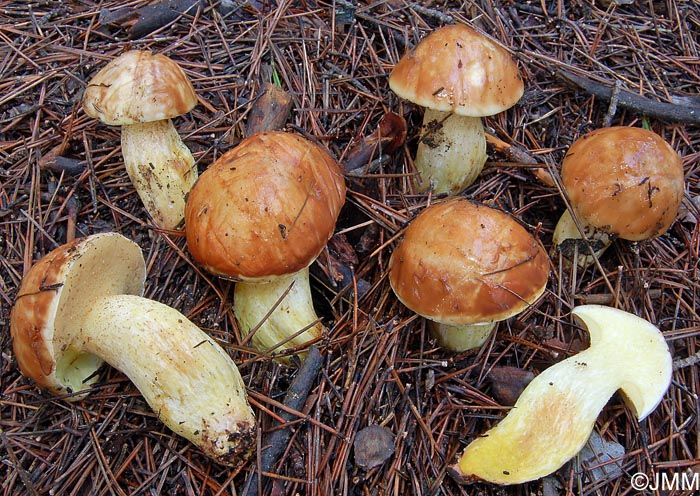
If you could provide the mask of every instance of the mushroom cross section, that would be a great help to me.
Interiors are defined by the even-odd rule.
[[[193,156],[181,139],[172,122],[173,118],[188,112],[197,104],[197,96],[191,83],[179,65],[163,54],[154,54],[147,51],[131,50],[114,59],[98,72],[89,83],[83,96],[83,108],[88,115],[109,125],[122,126],[121,145],[126,170],[147,211],[159,227],[172,230],[181,223],[184,216],[185,196],[196,180],[198,175]]]
[[[672,369],[672,359],[667,345],[660,330],[647,321],[627,312],[609,307],[593,305],[575,307],[571,313],[588,329],[591,343],[589,348],[548,368],[529,383],[509,413],[501,422],[468,445],[457,464],[449,468],[451,473],[459,482],[471,482],[483,480],[499,484],[516,484],[536,479],[554,472],[581,450],[592,432],[596,419],[613,394],[619,390],[624,400],[640,421],[648,416],[661,401],[670,384]]]
[[[280,362],[288,363],[284,355],[321,337],[324,327],[314,310],[309,281],[309,266],[321,252],[334,231],[336,221],[345,200],[345,183],[338,164],[323,148],[300,136],[282,131],[272,131],[254,134],[223,155],[203,173],[189,194],[186,205],[186,233],[188,247],[194,259],[210,272],[237,281],[234,296],[234,311],[243,335],[250,336],[252,346],[264,354],[275,354]]]
[[[218,463],[235,466],[244,462],[255,449],[256,428],[254,415],[247,401],[245,386],[233,360],[215,341],[179,312],[165,305],[142,297],[145,277],[145,263],[140,249],[135,243],[116,233],[103,233],[80,239],[57,248],[38,261],[24,277],[11,314],[11,333],[15,355],[22,373],[52,393],[73,401],[83,398],[98,379],[98,370],[105,361],[127,375],[140,391],[160,420],[176,433],[191,441]]]
[[[549,260],[543,246],[511,216],[503,211],[459,198],[432,205],[420,213],[407,228],[403,239],[393,252],[389,264],[389,278],[392,289],[401,302],[416,313],[430,320],[431,328],[442,346],[455,351],[463,351],[481,346],[486,340],[497,322],[511,317],[525,310],[544,293],[549,273]]]
[[[474,182],[486,163],[486,141],[481,117],[493,115],[512,107],[521,97],[525,89],[516,64],[505,49],[465,24],[443,26],[427,36],[401,58],[390,74],[389,86],[398,96],[425,108],[422,131],[414,163],[419,173],[416,186],[421,192],[430,189],[437,193],[457,194]]]

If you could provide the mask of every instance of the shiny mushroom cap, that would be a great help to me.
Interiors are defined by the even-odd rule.
[[[581,137],[570,147],[563,161],[561,173],[562,183],[572,208],[580,221],[601,230],[627,240],[636,241],[652,238],[665,233],[676,218],[682,199],[684,188],[684,174],[681,159],[672,147],[658,135],[642,128],[620,127],[610,127],[596,130]]]
[[[132,50],[125,53],[110,62],[95,75],[86,88],[83,99],[83,108],[87,114],[109,125],[124,125],[168,119],[187,113],[196,105],[197,99],[193,86],[179,65],[165,55],[152,53],[147,51]]]
[[[202,174],[188,195],[185,216],[187,243],[192,256],[210,272],[240,280],[264,282],[281,275],[292,274],[310,265],[321,251],[334,231],[336,221],[345,200],[345,183],[338,164],[325,150],[300,136],[280,131],[254,134],[245,139],[235,148],[224,154]]]
[[[541,244],[509,215],[501,211],[460,198],[431,206],[414,219],[406,230],[404,239],[392,254],[389,277],[392,288],[401,302],[416,313],[436,322],[453,325],[485,323],[503,320],[521,312],[544,292],[548,276],[548,258]]]
[[[55,394],[81,391],[97,379],[96,371],[104,362],[95,355],[77,354],[72,351],[72,341],[78,333],[82,321],[96,299],[104,296],[125,294],[140,295],[143,290],[145,278],[145,264],[139,246],[116,233],[104,233],[75,241],[57,248],[32,266],[22,281],[12,312],[10,326],[15,355],[22,373]]]
[[[516,64],[506,50],[466,25],[456,24],[442,27],[430,34],[411,50],[404,55],[391,72],[389,83],[392,90],[400,97],[427,108],[474,117],[494,115],[511,107],[522,97],[524,86]]]

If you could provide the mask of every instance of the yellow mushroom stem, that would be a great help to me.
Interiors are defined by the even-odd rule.
[[[234,310],[242,335],[247,336],[254,331],[251,341],[252,347],[264,353],[284,354],[285,351],[299,348],[321,337],[326,330],[314,310],[309,281],[309,269],[305,268],[293,274],[277,277],[270,282],[237,282],[234,294]],[[277,358],[282,363],[289,363],[287,357],[281,356]]]
[[[166,229],[175,229],[184,219],[185,197],[197,179],[198,175],[191,152],[182,141],[170,118],[151,122],[123,125],[121,138],[122,152],[126,170],[147,211],[159,227]]]
[[[425,109],[422,132],[414,163],[420,177],[416,178],[418,191],[425,192],[432,188],[434,193],[458,194],[474,182],[482,171],[487,158],[486,151],[486,140],[481,118],[464,116],[453,113]]]

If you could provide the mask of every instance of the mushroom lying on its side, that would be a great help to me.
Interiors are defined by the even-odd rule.
[[[198,175],[191,152],[182,141],[170,119],[188,112],[197,104],[197,98],[193,87],[186,75],[176,63],[164,55],[145,51],[131,50],[110,62],[94,76],[86,88],[83,99],[83,108],[88,115],[109,125],[122,126],[121,145],[126,170],[147,211],[157,226],[166,229],[173,229],[181,223],[184,217],[185,196],[196,180]]]
[[[247,401],[246,390],[238,369],[227,353],[211,338],[180,313],[166,305],[141,297],[145,279],[145,263],[140,247],[116,232],[93,235],[59,247],[41,259],[25,275],[11,314],[11,333],[15,355],[22,373],[55,395],[72,394],[66,398],[74,401],[83,397],[98,378],[97,370],[105,361],[128,376],[137,387],[160,420],[176,433],[191,441],[217,463],[234,466],[242,464],[255,450],[256,427],[254,415]]]
[[[619,390],[630,408],[640,421],[650,414],[661,401],[670,384],[672,368],[672,359],[662,333],[651,323],[632,314],[613,308],[593,305],[575,307],[571,313],[588,329],[590,336],[590,348],[550,367],[529,383],[509,413],[501,422],[468,445],[457,464],[450,468],[450,473],[460,482],[473,482],[483,480],[499,484],[518,484],[543,477],[555,471],[579,452],[589,438],[598,415],[614,393]]]

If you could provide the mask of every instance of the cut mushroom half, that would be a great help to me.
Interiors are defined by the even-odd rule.
[[[543,477],[557,470],[580,451],[590,436],[598,416],[613,394],[619,390],[626,403],[640,421],[649,415],[661,401],[670,384],[672,369],[672,360],[668,347],[660,330],[647,321],[632,314],[609,307],[594,305],[585,305],[574,308],[572,313],[590,333],[590,348],[552,366],[537,376],[525,389],[510,412],[500,423],[467,446],[458,463],[450,467],[450,473],[461,483],[484,481],[500,484],[518,484]]]
[[[116,233],[101,233],[60,246],[37,262],[24,278],[11,314],[11,332],[15,355],[22,373],[52,393],[73,401],[83,398],[98,379],[98,370],[105,361],[122,372],[131,379],[161,421],[173,431],[194,443],[208,456],[219,463],[234,466],[242,464],[255,450],[256,427],[254,415],[247,401],[245,386],[235,363],[217,343],[179,312],[165,305],[142,297],[145,278],[145,263],[141,250],[135,243]]]
[[[121,145],[126,170],[147,211],[157,226],[166,229],[175,229],[184,219],[185,196],[198,177],[194,159],[189,149],[182,141],[171,119],[190,111],[197,104],[197,96],[191,83],[179,65],[164,55],[138,50],[131,50],[114,59],[96,74],[86,88],[83,99],[83,108],[88,115],[109,125],[122,126]]]

